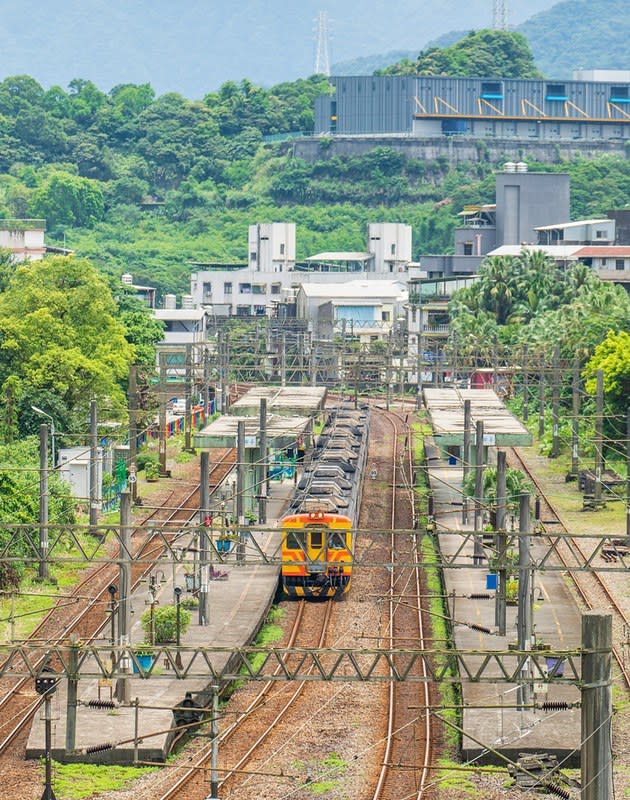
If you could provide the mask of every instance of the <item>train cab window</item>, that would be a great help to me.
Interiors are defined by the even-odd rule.
[[[320,528],[310,528],[310,536],[311,548],[316,549],[322,549],[324,540],[323,534],[323,530]]]
[[[291,530],[286,531],[286,545],[287,549],[305,549],[305,533],[301,531]]]
[[[328,539],[328,548],[338,550],[346,549],[346,545],[345,536],[343,532],[339,531],[330,531]]]

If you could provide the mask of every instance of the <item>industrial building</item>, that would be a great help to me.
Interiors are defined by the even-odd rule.
[[[421,258],[422,270],[430,277],[468,275],[476,273],[484,257],[500,246],[538,243],[539,228],[548,224],[550,220],[568,220],[570,216],[570,184],[569,175],[565,173],[542,173],[528,172],[526,163],[507,163],[503,171],[496,173],[496,203],[490,204],[470,205],[461,212],[462,225],[455,230],[454,254],[436,255],[426,255]]]
[[[596,80],[540,80],[465,78],[424,76],[367,76],[330,78],[331,92],[315,99],[315,133],[348,135],[403,134],[424,138],[458,135],[471,137],[531,140],[625,140],[630,138],[630,85],[627,74],[595,72]]]

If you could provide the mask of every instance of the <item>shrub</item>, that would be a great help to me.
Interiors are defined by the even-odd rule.
[[[167,643],[175,640],[177,629],[176,622],[177,614],[175,605],[168,605],[155,607],[154,612],[155,643]],[[182,636],[185,633],[192,619],[190,612],[186,609],[180,607],[180,632]],[[145,637],[149,642],[151,635],[151,610],[148,609],[142,614],[141,621],[145,633]]]

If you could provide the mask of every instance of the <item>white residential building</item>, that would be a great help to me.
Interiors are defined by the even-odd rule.
[[[408,294],[406,282],[395,280],[355,280],[344,283],[306,284],[299,288],[296,302],[298,319],[307,319],[309,332],[317,339],[331,339],[342,333],[356,337],[363,343],[386,338],[396,321],[405,319]]]
[[[2,219],[0,223],[0,248],[10,250],[13,254],[15,261],[36,260],[42,259],[46,252],[45,238],[46,222],[41,219]]]
[[[412,246],[412,230],[410,226],[396,223],[370,223],[367,230],[368,247],[366,252],[328,252],[315,255],[298,264],[295,260],[295,225],[291,223],[269,223],[249,226],[249,252],[247,265],[199,270],[191,274],[191,293],[193,305],[206,308],[211,316],[272,316],[277,305],[296,293],[300,286],[310,284],[340,284],[360,277],[366,280],[381,280],[387,276],[402,276],[411,260]]]

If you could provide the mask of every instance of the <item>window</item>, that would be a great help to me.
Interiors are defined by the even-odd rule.
[[[546,87],[546,91],[545,100],[550,101],[564,101],[568,100],[568,96],[566,92],[566,88],[565,84],[548,83]]]
[[[252,284],[251,289],[253,294],[266,294],[267,290],[267,285],[265,284]]]
[[[213,296],[212,295],[212,283],[208,282],[204,282],[203,285],[203,294],[204,298]]]
[[[265,316],[266,312],[266,306],[262,305],[255,305],[254,308],[254,314],[257,316]]]
[[[345,533],[339,531],[335,531],[333,532],[329,532],[328,539],[328,545],[329,549],[340,550],[346,549]]]
[[[393,256],[396,254],[396,244],[394,243],[392,243],[390,249],[392,257]]]
[[[227,295],[231,295],[232,293],[232,283],[230,282],[225,282],[224,285],[224,294]]]
[[[254,262],[258,261],[257,260],[257,252],[255,251],[251,251],[250,256],[250,260]]]
[[[620,271],[624,270],[625,263],[624,259],[616,259],[615,262],[615,268]]]
[[[382,314],[382,321],[386,322],[390,321],[390,312],[388,311],[383,311]]]
[[[596,238],[598,239],[602,239],[606,238],[606,232],[603,230],[597,230],[596,233]]]
[[[503,99],[503,87],[501,82],[482,82],[480,95],[482,99],[501,100]]]
[[[281,290],[281,284],[279,283],[272,283],[271,286],[271,293],[272,295],[276,295],[280,294]]]
[[[285,253],[285,245],[286,244],[282,243],[280,245],[280,255],[284,255]]]
[[[607,262],[607,258],[602,258],[601,261],[601,266],[606,266]]]
[[[243,294],[250,294],[251,292],[251,284],[249,283],[240,283],[239,286],[239,292]]]
[[[305,533],[302,531],[298,531],[288,530],[286,533],[286,549],[292,549],[303,550],[305,546]]]
[[[463,254],[469,256],[473,255],[473,246],[472,242],[465,242],[463,246]]]
[[[626,103],[630,102],[629,89],[628,85],[623,86],[612,86],[610,92],[610,102],[617,102]]]

